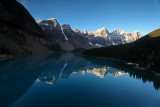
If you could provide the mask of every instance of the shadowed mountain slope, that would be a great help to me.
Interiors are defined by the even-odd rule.
[[[21,56],[31,54],[47,53],[52,52],[49,50],[52,50],[52,46],[49,40],[47,40],[42,30],[37,24],[33,18],[27,10],[19,3],[15,0],[1,0],[0,3],[0,54],[5,54],[16,57],[17,56]]]

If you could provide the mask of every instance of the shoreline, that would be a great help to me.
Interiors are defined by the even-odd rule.
[[[140,70],[146,72],[144,71],[148,72],[152,72],[156,77],[160,78],[160,73],[158,73],[155,71],[148,70],[145,68],[140,68],[136,66],[138,65],[139,67],[139,64],[125,61],[124,60],[120,60],[115,58],[111,58],[101,57],[90,56],[86,55],[81,55],[84,56],[94,58],[99,58],[106,59],[110,60],[117,61],[124,63],[125,65],[129,65],[128,66],[137,70]]]
[[[43,55],[48,54],[46,55],[50,54],[48,55],[53,54],[57,54],[66,53],[68,52],[51,52],[47,53],[44,53],[40,54],[42,53],[34,54],[29,54],[17,56],[15,56],[3,54],[0,55],[0,62],[1,62],[5,61],[19,58],[27,56],[31,56],[38,55]]]
[[[106,59],[110,60],[117,61],[121,62],[128,66],[137,70],[140,70],[146,72],[144,71],[151,72],[157,77],[160,78],[160,73],[158,73],[155,71],[147,70],[147,68],[140,68],[138,63],[127,62],[127,61],[122,60],[114,58],[99,57],[84,55],[82,53],[82,56],[94,58],[99,58]],[[9,55],[8,55],[2,54],[4,55],[0,55],[0,62],[1,62],[14,59],[19,58],[24,56],[22,56],[17,57],[16,55],[16,57]],[[63,53],[69,53],[67,52],[54,52],[49,54],[57,54],[60,53],[58,54]],[[35,55],[37,54],[34,54],[30,55],[23,55],[26,56],[30,56]]]
[[[13,57],[12,55],[1,54],[0,57],[0,62],[13,59],[17,57]]]

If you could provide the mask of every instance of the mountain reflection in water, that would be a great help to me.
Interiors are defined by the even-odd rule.
[[[160,87],[160,79],[158,78],[153,74],[149,72],[146,72],[133,69],[122,63],[115,61],[103,59],[97,59],[79,56],[80,55],[76,56],[76,55],[72,53],[67,53],[69,54],[57,54],[57,56],[52,55],[47,59],[50,59],[50,62],[48,62],[49,64],[45,70],[36,81],[43,81],[47,83],[48,84],[53,84],[57,79],[62,78],[67,79],[72,73],[76,75],[80,73],[83,75],[87,74],[85,73],[90,73],[101,78],[104,78],[107,74],[111,74],[112,75],[116,78],[119,76],[121,76],[127,74],[136,79],[142,80],[143,83],[148,82],[153,82],[154,87],[157,91]],[[49,68],[54,68],[54,72],[49,70],[53,70]],[[53,57],[54,56],[55,59],[52,59]],[[57,57],[58,56],[60,57]]]
[[[96,76],[96,78],[100,78],[103,79],[107,78],[107,75],[111,75],[116,78],[120,76],[127,75],[129,75],[131,79],[132,78],[138,79],[144,83],[148,82],[153,83],[155,90],[159,90],[160,86],[160,80],[151,73],[149,72],[145,72],[133,69],[128,67],[123,63],[115,61],[103,59],[95,58],[81,57],[83,56],[72,54],[74,53],[67,53],[63,54],[43,55],[35,56],[23,57],[23,58],[6,61],[0,62],[0,107],[5,107],[10,105],[14,107],[14,102],[16,105],[16,101],[20,98],[25,95],[25,94],[35,83],[44,82],[44,83],[49,85],[53,85],[60,79],[67,79],[72,75],[76,76],[79,75],[86,76],[84,75],[92,76]]]

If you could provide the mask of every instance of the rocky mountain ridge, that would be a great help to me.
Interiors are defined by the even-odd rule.
[[[61,49],[67,51],[72,51],[78,48],[88,49],[90,48],[107,46],[114,45],[129,43],[135,41],[140,38],[143,36],[138,32],[127,33],[119,29],[117,29],[114,31],[110,33],[107,29],[106,27],[96,30],[92,32],[88,32],[85,28],[82,32],[78,29],[72,30],[71,26],[69,24],[65,24],[61,26],[60,25],[57,21],[56,18],[50,18],[47,20],[37,20],[37,22],[41,27],[47,36],[47,37],[51,38],[52,37],[51,41],[57,42],[58,45],[60,45]],[[67,43],[63,42],[65,41],[69,41]],[[73,42],[76,41],[77,41],[77,43]],[[51,22],[53,23],[50,23]],[[64,47],[65,46],[67,47]]]
[[[89,45],[88,39],[80,34],[76,33],[78,32],[73,31],[70,25],[69,24],[65,24],[61,26],[60,25],[56,19],[54,18],[50,18],[47,20],[37,20],[37,22],[39,25],[43,30],[47,38],[52,41],[52,43],[56,46],[58,47],[56,48],[64,51],[73,51],[77,49],[87,49],[91,48],[91,45]]]
[[[65,51],[72,51],[80,49],[88,49],[96,47],[108,46],[118,44],[129,43],[125,41],[122,41],[127,38],[127,41],[129,38],[129,42],[138,39],[140,34],[138,33],[125,34],[116,36],[114,32],[113,33],[109,33],[107,29],[108,28],[103,28],[96,31],[90,32],[86,31],[85,29],[82,33],[81,31],[77,29],[74,31],[69,24],[65,24],[61,26],[55,18],[50,18],[46,20],[37,20],[37,23],[27,10],[19,3],[15,0],[1,0],[0,3],[0,53],[0,57],[8,56],[12,56],[15,57],[33,54],[48,53],[56,51],[60,52]]]
[[[135,41],[143,36],[143,34],[142,36],[139,32],[135,32],[129,33],[125,32],[119,29],[117,29],[114,31],[110,33],[109,32],[106,27],[104,27],[102,28],[92,32],[88,32],[86,29],[80,33],[85,34],[83,35],[89,39],[91,44],[94,45],[105,46],[115,45],[129,43]]]

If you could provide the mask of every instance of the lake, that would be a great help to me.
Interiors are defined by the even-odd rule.
[[[116,61],[109,60],[105,59],[84,57],[71,53],[63,53],[65,54],[41,55],[24,57],[17,59],[6,61],[0,62],[0,107],[63,107],[124,107],[160,107],[160,80],[151,73],[149,72],[136,70],[129,67],[123,63]]]

